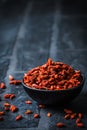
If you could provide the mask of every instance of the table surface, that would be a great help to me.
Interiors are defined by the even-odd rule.
[[[16,113],[7,112],[4,116],[4,121],[0,122],[0,129],[8,130],[12,129],[17,130],[58,130],[59,128],[56,127],[56,123],[62,121],[66,123],[66,127],[60,129],[64,130],[78,130],[81,128],[77,128],[75,124],[75,120],[64,120],[64,113],[63,111],[64,107],[56,106],[47,107],[43,109],[38,108],[38,104],[29,97],[25,92],[21,85],[13,86],[15,85],[9,85],[8,77],[11,73],[16,79],[22,79],[25,72],[37,66],[45,63],[49,57],[56,61],[62,61],[70,65],[76,69],[80,69],[85,76],[85,81],[83,89],[79,96],[69,104],[66,107],[76,112],[81,112],[85,115],[82,120],[84,122],[85,128],[81,129],[87,129],[87,85],[86,87],[87,81],[87,77],[86,79],[87,73],[87,10],[85,1],[78,1],[72,2],[68,0],[46,0],[48,1],[42,0],[2,0],[0,3],[0,81],[4,81],[6,85],[6,89],[2,90],[0,88],[0,95],[1,99],[0,104],[0,111],[3,110],[3,103],[7,101],[11,103],[16,105],[20,110]],[[31,109],[35,113],[40,113],[40,119],[34,119],[32,114],[28,116],[24,114],[26,109]],[[12,100],[5,100],[2,96],[6,93],[15,93],[16,97]],[[19,114],[23,114],[23,119],[17,122],[14,117]],[[24,101],[28,99],[32,101],[32,105],[26,105]],[[49,119],[47,116],[48,111],[52,113],[52,115]]]

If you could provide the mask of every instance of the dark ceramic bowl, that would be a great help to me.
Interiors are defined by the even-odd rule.
[[[44,90],[32,88],[25,85],[23,81],[22,83],[25,90],[29,96],[40,104],[44,104],[49,105],[53,104],[60,105],[66,104],[73,100],[77,95],[78,97],[78,95],[81,91],[83,87],[84,81],[84,77],[82,74],[82,80],[80,85],[77,86],[79,87],[73,87],[72,89],[62,90]]]

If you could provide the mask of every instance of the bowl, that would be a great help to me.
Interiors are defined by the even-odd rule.
[[[25,85],[23,81],[22,80],[22,84],[25,90],[30,97],[34,100],[40,104],[50,105],[54,104],[58,105],[62,105],[66,104],[70,102],[79,95],[83,87],[84,81],[84,77],[82,74],[82,77],[81,84],[76,87],[70,88],[71,89],[61,90],[45,90],[32,88]]]

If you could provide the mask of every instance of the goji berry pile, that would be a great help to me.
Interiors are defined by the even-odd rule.
[[[82,78],[81,73],[80,71],[76,71],[70,66],[62,62],[57,62],[51,61],[53,60],[49,58],[47,62],[47,63],[44,64],[44,65],[36,67],[37,68],[34,68],[28,72],[24,75],[24,83],[29,87],[40,89],[53,90],[60,90],[67,89],[71,88],[76,87],[81,83]]]

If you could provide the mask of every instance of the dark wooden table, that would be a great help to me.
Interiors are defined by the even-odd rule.
[[[51,106],[53,107],[48,107],[44,109],[39,109],[38,104],[29,97],[27,95],[21,85],[16,86],[12,85],[13,86],[9,85],[8,78],[9,74],[13,75],[17,79],[22,79],[25,72],[31,69],[36,66],[44,64],[50,56],[54,61],[62,61],[70,65],[76,69],[80,69],[84,73],[85,77],[85,83],[82,91],[80,95],[70,104],[66,106],[76,112],[81,112],[84,114],[84,118],[81,120],[84,122],[85,128],[81,129],[87,129],[87,77],[86,79],[87,73],[87,10],[85,1],[79,1],[59,0],[46,0],[48,1],[42,0],[2,0],[0,3],[0,81],[5,82],[7,88],[4,90],[0,90],[0,95],[1,99],[0,104],[0,111],[3,110],[3,103],[6,101],[10,102],[11,104],[15,104],[20,110],[16,113],[7,112],[4,116],[4,121],[0,122],[0,129],[8,130],[12,129],[17,130],[56,130],[60,129],[56,127],[56,123],[63,120],[66,124],[66,128],[60,128],[63,130],[78,130],[81,128],[77,128],[75,124],[75,120],[71,121],[72,120],[64,120],[64,115],[63,110],[64,108],[59,106],[57,107]],[[24,114],[26,109],[31,109],[35,113],[40,113],[40,119],[34,119],[32,114],[28,116]],[[15,93],[16,97],[12,100],[6,100],[2,97],[6,93]],[[15,121],[16,114],[22,114],[24,118],[20,121]],[[27,105],[23,102],[28,99],[33,101],[32,105]],[[52,113],[52,115],[49,119],[47,116],[48,111]]]

